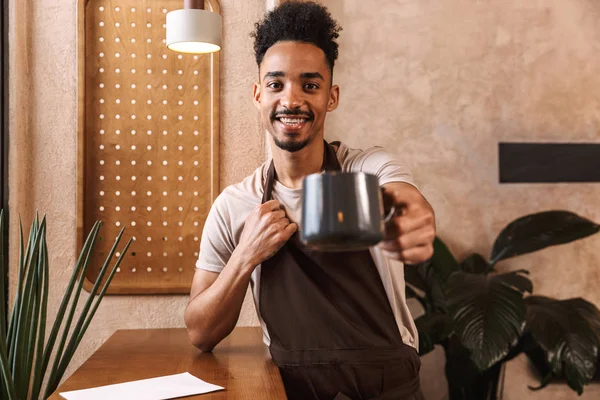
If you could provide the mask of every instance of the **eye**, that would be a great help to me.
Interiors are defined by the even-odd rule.
[[[282,87],[281,83],[276,81],[272,82],[270,82],[266,85],[268,88],[275,89],[281,89]]]
[[[308,83],[303,87],[308,90],[315,90],[319,88],[319,86],[317,84],[313,83]]]

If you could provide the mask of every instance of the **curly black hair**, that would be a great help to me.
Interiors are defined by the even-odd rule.
[[[333,20],[329,12],[325,7],[314,2],[289,1],[282,4],[266,14],[264,20],[255,24],[255,31],[250,35],[255,39],[254,48],[257,65],[260,65],[267,50],[279,41],[296,41],[314,44],[324,51],[329,67],[332,71],[338,56],[338,44],[335,40],[339,37],[339,33],[342,29],[335,20]]]

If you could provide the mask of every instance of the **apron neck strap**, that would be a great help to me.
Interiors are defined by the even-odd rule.
[[[333,146],[324,141],[324,149],[323,162],[321,170],[330,171],[337,171],[341,170],[341,166],[337,158],[336,152]],[[271,198],[271,194],[274,182],[276,178],[276,173],[273,160],[272,160],[268,168],[266,180],[263,186],[264,189],[261,204],[266,202]],[[339,147],[340,142],[333,142],[331,143]]]

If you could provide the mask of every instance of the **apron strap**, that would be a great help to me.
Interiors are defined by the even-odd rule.
[[[329,171],[337,171],[341,170],[341,166],[337,158],[336,152],[333,146],[324,141],[324,148],[323,163],[321,169]],[[261,205],[270,200],[272,190],[276,176],[276,173],[273,160],[271,160],[267,173],[266,180],[263,186],[264,188]],[[340,142],[333,142],[331,143],[339,147]]]

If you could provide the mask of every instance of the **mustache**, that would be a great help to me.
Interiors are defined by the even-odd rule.
[[[284,109],[277,111],[273,111],[270,116],[272,121],[273,120],[278,116],[276,115],[295,115],[293,116],[302,115],[307,116],[309,120],[314,120],[314,113],[309,110],[307,111],[303,111],[299,109],[289,110],[291,109]]]

